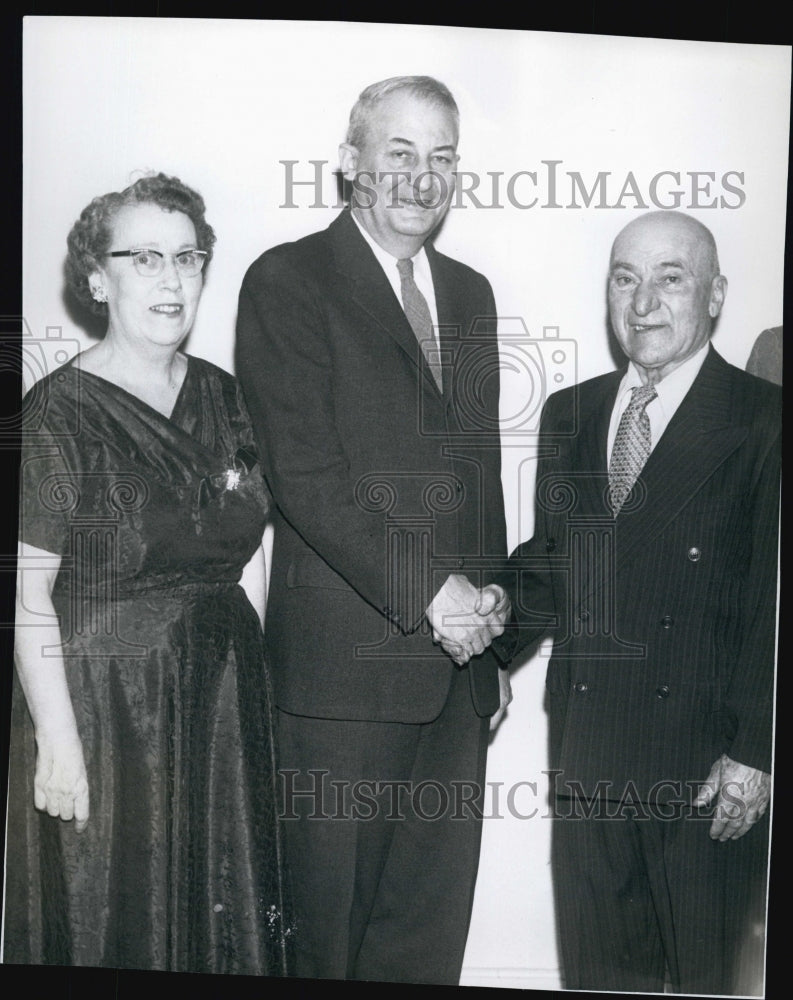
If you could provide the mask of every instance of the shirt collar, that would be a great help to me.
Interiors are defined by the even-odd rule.
[[[379,263],[390,279],[393,274],[397,274],[397,264],[398,258],[388,252],[375,241],[357,218],[355,214],[351,209],[350,214]],[[414,277],[418,274],[430,275],[429,262],[423,245],[412,258],[414,265]]]
[[[657,396],[663,409],[671,413],[675,411],[691,387],[703,364],[710,346],[709,340],[704,346],[655,385]],[[630,361],[620,385],[618,399],[634,388],[643,385],[640,374],[634,363]]]

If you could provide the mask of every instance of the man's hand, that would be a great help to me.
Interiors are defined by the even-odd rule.
[[[489,585],[480,591],[461,575],[451,574],[435,596],[426,613],[433,630],[433,638],[455,662],[461,665],[467,662],[471,656],[481,654],[490,644],[494,637],[503,633],[505,623],[511,611],[511,604],[504,590],[496,585]]]
[[[509,671],[507,668],[499,668],[498,673],[499,685],[500,703],[499,707],[491,718],[489,728],[491,732],[495,731],[501,722],[506,712],[507,707],[511,702],[513,698],[511,687]]]
[[[694,806],[707,806],[715,802],[715,815],[710,828],[710,838],[724,842],[742,837],[766,812],[770,799],[771,776],[767,773],[737,762],[723,754],[713,765],[705,782],[694,801]]]

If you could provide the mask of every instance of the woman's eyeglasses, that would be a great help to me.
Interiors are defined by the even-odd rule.
[[[166,256],[173,259],[178,272],[182,277],[192,277],[201,272],[208,252],[195,249],[186,250],[173,254],[167,254],[157,250],[142,248],[109,252],[106,256],[113,257],[131,257],[137,273],[146,277],[154,277],[160,275],[164,269]]]

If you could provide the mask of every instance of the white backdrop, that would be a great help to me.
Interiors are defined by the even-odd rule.
[[[436,245],[490,277],[501,317],[520,317],[539,341],[545,327],[557,327],[565,355],[564,380],[587,378],[615,367],[606,331],[605,276],[610,245],[617,232],[643,207],[671,206],[679,190],[679,205],[713,230],[730,293],[713,343],[728,360],[743,367],[757,333],[782,321],[783,273],[790,82],[790,48],[477,29],[338,23],[27,17],[24,32],[24,314],[34,339],[60,331],[68,354],[91,342],[62,299],[66,233],[92,196],[120,189],[151,168],[176,175],[202,193],[219,240],[188,350],[231,370],[237,292],[248,264],[266,248],[324,227],[335,217],[337,152],[351,106],[364,85],[395,74],[431,74],[448,84],[461,110],[460,168],[485,178],[476,193],[452,209]],[[491,747],[488,781],[502,783],[497,817],[485,821],[482,857],[463,983],[559,987],[549,867],[549,825],[545,813],[546,719],[542,704],[545,665],[539,657],[514,674],[515,700]],[[510,548],[531,533],[532,452],[530,439],[508,439],[504,448],[504,480]],[[542,390],[537,371],[504,375],[503,415],[508,418]],[[313,161],[324,161],[320,208],[310,185],[297,186],[287,197],[285,160],[294,161],[295,180],[313,180]],[[492,175],[499,172],[500,204],[492,208]],[[600,182],[587,208],[575,175],[589,192]],[[508,180],[526,170],[514,183],[512,204],[506,196]]]

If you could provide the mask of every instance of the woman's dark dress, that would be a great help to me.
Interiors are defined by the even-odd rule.
[[[27,396],[20,537],[29,544],[63,556],[52,599],[60,619],[65,669],[87,767],[91,815],[85,831],[33,809],[34,737],[24,695],[15,678],[9,795],[5,961],[207,972],[285,975],[290,935],[277,816],[271,704],[259,620],[237,580],[261,541],[268,500],[255,458],[249,421],[233,378],[205,361],[190,357],[186,378],[170,419],[102,378],[66,365],[35,386]]]

